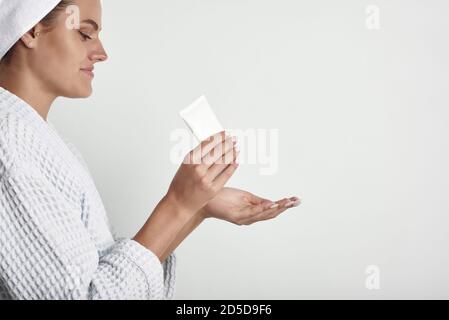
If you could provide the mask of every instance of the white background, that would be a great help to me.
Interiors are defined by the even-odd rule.
[[[204,92],[225,127],[279,129],[280,139],[279,170],[275,175],[261,176],[256,165],[242,165],[230,184],[270,198],[298,195],[304,203],[275,220],[247,227],[238,227],[222,221],[206,221],[177,249],[178,261],[176,299],[250,298],[292,299],[305,298],[449,298],[449,14],[449,2],[445,0],[418,1],[404,0],[306,0],[166,0],[161,1],[104,1],[102,38],[110,57],[107,63],[97,65],[93,96],[87,100],[58,100],[49,118],[64,135],[81,150],[92,172],[115,230],[122,236],[134,236],[165,192],[178,166],[170,162],[170,132],[185,127],[177,113]],[[365,268],[376,264],[380,269],[380,290],[367,290]],[[369,30],[366,26],[368,4],[380,8],[380,30]]]

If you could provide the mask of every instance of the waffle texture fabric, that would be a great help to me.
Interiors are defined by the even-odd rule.
[[[116,237],[111,229],[104,206],[85,161],[76,147],[59,134],[54,126],[42,118],[35,109],[14,94],[0,87],[0,299],[145,299],[155,299],[164,300],[173,299],[175,291],[176,257],[174,251],[162,264],[155,254],[134,240]]]

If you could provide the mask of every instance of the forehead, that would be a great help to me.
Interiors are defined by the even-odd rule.
[[[74,0],[73,5],[77,6],[79,10],[80,20],[81,22],[85,20],[91,20],[97,23],[100,28],[101,28],[102,16],[102,8],[101,1],[99,0]]]

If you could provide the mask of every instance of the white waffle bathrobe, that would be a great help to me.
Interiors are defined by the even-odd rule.
[[[53,126],[42,118],[35,109],[13,94],[0,87],[0,299],[172,299],[174,294],[175,274],[175,254],[171,254],[162,265],[155,254],[135,241],[128,239],[114,239],[103,204],[85,162],[75,147],[61,138]]]

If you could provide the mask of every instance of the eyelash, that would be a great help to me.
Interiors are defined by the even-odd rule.
[[[93,38],[88,35],[80,31],[79,32],[82,37],[84,41],[91,40],[93,40],[91,39]]]

